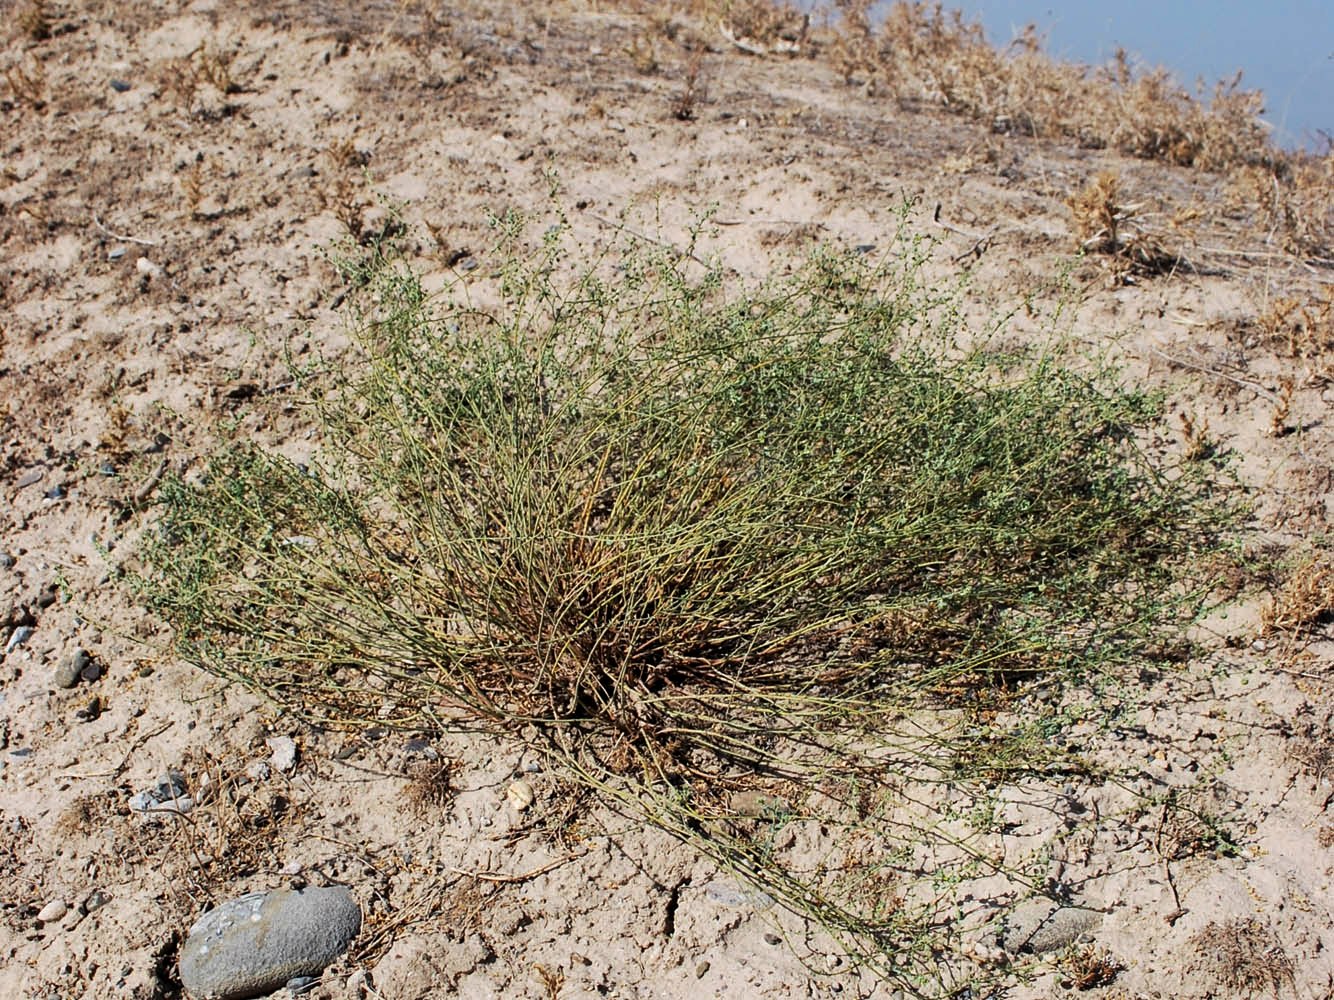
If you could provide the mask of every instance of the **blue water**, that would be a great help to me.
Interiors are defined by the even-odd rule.
[[[957,0],[945,6],[961,8],[970,20],[981,19],[990,42],[1005,45],[1028,23],[1036,24],[1050,54],[1061,59],[1092,64],[1107,62],[1123,46],[1145,68],[1163,66],[1191,90],[1202,77],[1209,95],[1218,79],[1229,79],[1239,69],[1243,71],[1242,87],[1261,90],[1265,96],[1265,120],[1274,128],[1274,141],[1283,147],[1324,150],[1323,134],[1334,133],[1334,0],[1271,0],[1263,3],[1234,0],[1120,0],[1116,2],[1052,4],[1051,0]]]

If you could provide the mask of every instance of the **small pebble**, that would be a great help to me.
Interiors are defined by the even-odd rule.
[[[30,626],[18,626],[11,634],[5,648],[5,653],[8,654],[25,643],[34,634],[34,629]]]
[[[103,668],[98,662],[90,660],[82,668],[79,675],[82,680],[89,683],[93,683],[100,679],[103,674]]]
[[[62,900],[56,899],[47,903],[38,913],[38,920],[45,924],[60,921],[68,912],[68,905]]]
[[[184,814],[192,810],[195,802],[188,794],[184,776],[175,771],[169,771],[159,776],[155,785],[132,796],[129,802],[130,808],[136,812],[145,812],[157,809],[171,810]]]
[[[136,269],[139,273],[151,278],[155,278],[161,276],[164,272],[162,266],[157,264],[146,257],[139,257],[136,262]]]
[[[28,471],[19,477],[15,484],[16,488],[21,489],[39,482],[43,479],[46,471],[43,467],[38,467]]]
[[[518,811],[523,812],[532,806],[536,798],[535,793],[530,783],[522,779],[513,782],[507,789],[506,796],[510,804]]]
[[[90,914],[103,907],[109,902],[109,898],[100,890],[94,890],[81,904],[80,908],[85,914]]]
[[[99,718],[103,710],[103,705],[100,697],[94,696],[85,708],[78,710],[75,714],[77,719],[84,722],[92,722]]]
[[[698,963],[695,970],[696,979],[701,979],[707,974],[711,967],[711,963],[705,960]]]
[[[110,87],[117,93],[124,93],[130,90],[132,85],[126,81],[118,79],[111,79],[109,82]]]
[[[771,932],[766,932],[764,935],[764,939],[766,943],[772,946],[778,945],[782,943],[782,938],[779,936]]]
[[[868,255],[876,250],[876,245],[872,244],[859,244],[854,248],[856,253],[860,255]]]
[[[111,462],[105,462],[99,468],[99,473],[104,476],[109,477],[113,477],[117,475],[116,467]]]
[[[282,773],[289,773],[296,769],[298,752],[296,742],[290,737],[269,737],[265,742],[271,751],[269,762],[273,768]]]
[[[124,257],[126,253],[126,248],[123,246],[118,246],[111,249],[108,253],[108,260],[112,261],[116,261]]]
[[[369,987],[369,978],[365,969],[357,969],[346,979],[344,990],[350,997],[359,1000],[365,995]]]
[[[258,783],[266,781],[272,776],[272,770],[267,762],[263,761],[255,761],[246,769],[246,775],[249,779]]]
[[[53,672],[53,681],[56,686],[65,689],[73,688],[78,682],[83,672],[90,665],[90,660],[85,650],[78,648],[71,655],[62,659]]]
[[[67,493],[63,485],[57,484],[44,494],[45,498],[51,500],[60,500],[65,498]]]
[[[11,569],[16,563],[15,557],[6,552],[4,553],[0,553],[0,568],[7,569]]]

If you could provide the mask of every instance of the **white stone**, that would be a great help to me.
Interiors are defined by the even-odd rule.
[[[277,771],[288,774],[296,768],[298,752],[296,742],[291,737],[272,737],[266,740],[266,744],[271,751],[269,762]]]
[[[526,810],[532,806],[536,797],[535,793],[530,783],[522,779],[513,782],[506,791],[507,799],[516,810],[521,812]]]

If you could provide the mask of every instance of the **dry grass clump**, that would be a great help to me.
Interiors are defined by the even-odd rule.
[[[410,762],[405,769],[408,780],[402,793],[413,811],[422,814],[437,812],[449,804],[456,794],[452,784],[454,768],[452,762],[433,760],[419,760]]]
[[[1334,258],[1334,145],[1321,155],[1299,152],[1276,154],[1271,163],[1244,166],[1234,171],[1233,192],[1243,205],[1253,207],[1257,215],[1257,223],[1276,246],[1301,257],[1318,259],[1328,262]]]
[[[1263,990],[1278,998],[1284,989],[1293,987],[1294,965],[1271,928],[1253,918],[1234,918],[1222,923],[1212,922],[1195,935],[1192,942],[1209,970],[1223,986],[1242,995],[1254,996]]]
[[[1214,170],[1270,158],[1267,133],[1258,119],[1262,100],[1257,92],[1240,90],[1238,78],[1218,84],[1208,103],[1178,86],[1164,69],[1138,74],[1124,50],[1107,66],[1098,68],[1056,60],[1043,52],[1035,27],[1030,26],[1004,50],[989,43],[979,22],[968,21],[960,10],[945,10],[939,2],[894,3],[876,27],[869,15],[870,0],[835,0],[841,17],[831,55],[849,79],[865,74],[903,100],[933,104],[983,122],[998,131],[1037,136],[1064,136],[1088,146],[1113,148],[1132,155]]]
[[[1334,620],[1334,555],[1327,551],[1319,551],[1300,562],[1292,571],[1279,591],[1262,613],[1262,631],[1265,635],[1308,632]]]
[[[19,31],[31,41],[38,42],[50,39],[52,34],[52,20],[44,0],[31,0],[18,9],[16,23]]]
[[[571,250],[554,226],[534,260],[512,250],[522,224],[504,219],[497,308],[427,296],[414,276],[388,264],[372,269],[358,335],[363,357],[317,388],[325,447],[304,468],[240,441],[216,455],[199,481],[163,483],[161,521],[146,537],[138,592],[174,626],[181,655],[323,724],[427,730],[469,725],[542,737],[565,777],[686,840],[825,927],[889,975],[936,981],[956,974],[937,952],[962,926],[948,887],[996,870],[980,812],[940,810],[902,788],[967,788],[1050,760],[1048,738],[935,710],[1035,674],[1066,676],[1111,668],[1192,615],[1198,597],[1183,569],[1223,522],[1208,466],[1144,454],[1137,430],[1158,419],[1154,401],[1044,356],[999,355],[958,347],[958,304],[921,282],[925,248],[908,240],[877,269],[863,258],[818,253],[793,279],[729,295],[719,273],[688,277],[689,256],[612,247],[567,282],[555,278]],[[792,809],[754,824],[734,824],[733,793],[774,785]],[[816,862],[792,852],[800,838],[835,838]]]
[[[1334,350],[1334,298],[1328,293],[1306,297],[1280,296],[1269,303],[1258,318],[1257,325],[1267,341],[1292,359],[1327,359]]]
[[[1106,951],[1093,947],[1087,947],[1076,952],[1067,959],[1064,967],[1069,979],[1070,986],[1079,991],[1085,991],[1111,985],[1125,966]]]
[[[1103,255],[1111,259],[1118,274],[1124,279],[1131,273],[1154,274],[1167,270],[1179,263],[1179,257],[1168,252],[1140,219],[1142,207],[1122,201],[1119,178],[1114,173],[1104,172],[1094,177],[1085,187],[1066,201],[1071,214],[1072,229],[1081,252]]]
[[[805,49],[809,40],[811,17],[793,4],[779,0],[688,0],[685,6],[690,15],[717,28],[723,37],[742,50],[759,55],[774,53],[797,54]]]

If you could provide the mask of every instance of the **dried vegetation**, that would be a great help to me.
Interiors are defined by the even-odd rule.
[[[1305,260],[1334,264],[1334,146],[1321,152],[1285,151],[1273,143],[1269,128],[1261,119],[1263,94],[1243,86],[1240,72],[1207,88],[1188,89],[1163,68],[1143,68],[1123,49],[1106,65],[1093,66],[1056,59],[1044,51],[1038,29],[1031,24],[1007,45],[992,44],[979,24],[937,2],[896,2],[881,14],[873,0],[834,0],[824,29],[790,5],[762,0],[678,0],[677,10],[703,24],[710,37],[756,55],[806,56],[826,61],[848,82],[893,99],[906,108],[938,108],[976,121],[994,133],[1069,140],[1087,148],[1108,149],[1141,158],[1214,172],[1227,177],[1236,208],[1247,216],[1266,245]],[[654,15],[660,25],[669,21],[660,11]]]
[[[1212,922],[1194,937],[1195,946],[1207,965],[1223,985],[1242,996],[1281,995],[1293,986],[1294,965],[1271,928],[1252,918],[1236,918],[1222,923]]]

